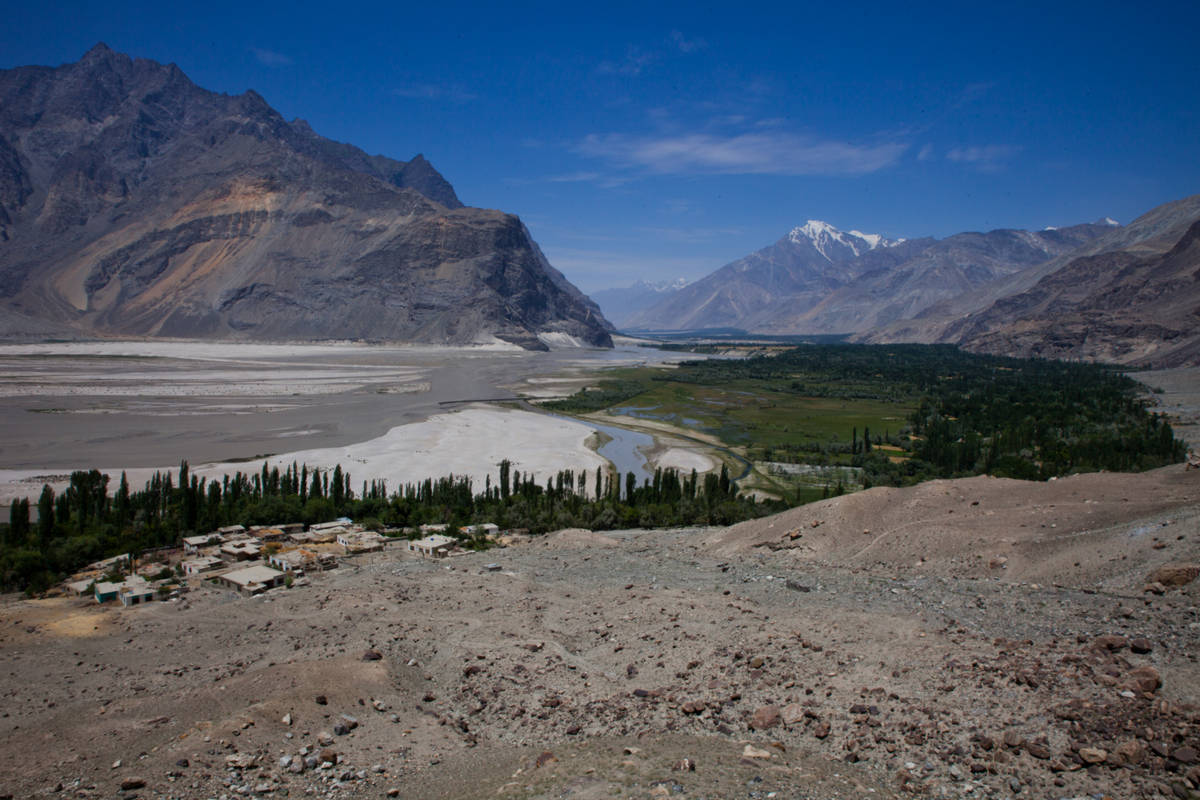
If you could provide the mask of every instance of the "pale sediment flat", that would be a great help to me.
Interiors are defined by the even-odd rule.
[[[671,447],[653,459],[654,466],[665,469],[675,469],[682,473],[690,473],[694,468],[699,474],[715,469],[716,464],[712,458],[697,451],[680,447]]]
[[[544,479],[561,469],[591,469],[605,462],[581,444],[593,428],[529,413],[503,416],[505,423],[482,428],[472,422],[480,408],[465,416],[447,413],[476,401],[539,396],[568,394],[609,366],[661,362],[676,355],[642,348],[539,353],[487,347],[461,348],[366,346],[351,344],[295,345],[218,344],[199,342],[95,342],[0,346],[0,506],[16,497],[36,496],[44,482],[61,488],[72,470],[96,468],[111,474],[114,489],[122,470],[136,489],[156,470],[175,469],[186,458],[195,473],[210,476],[259,470],[265,458],[279,464],[304,463],[327,469],[340,462],[359,490],[362,480],[387,479],[389,487],[453,473],[472,476],[478,487],[504,457]],[[569,443],[556,439],[558,428],[573,431]],[[439,446],[433,428],[447,427],[440,439],[454,446]]]
[[[362,481],[385,481],[390,489],[448,475],[469,477],[477,491],[483,487],[489,475],[495,485],[501,460],[508,459],[522,475],[532,474],[542,486],[560,470],[594,472],[597,467],[606,468],[608,462],[586,446],[593,429],[585,424],[533,412],[485,407],[475,407],[437,415],[423,421],[394,427],[381,437],[342,446],[295,451],[264,459],[190,465],[191,474],[217,481],[228,475],[261,473],[263,465],[283,471],[293,463],[327,471],[338,465],[351,476],[353,490],[360,491]],[[37,494],[44,483],[61,492],[70,476],[63,470],[0,470],[0,502]],[[116,465],[100,469],[111,476],[110,489],[115,487],[123,470],[134,489],[144,485],[156,471],[177,471],[178,465],[164,464],[157,467],[124,468]]]

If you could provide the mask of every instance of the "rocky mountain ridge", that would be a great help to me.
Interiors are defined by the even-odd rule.
[[[845,334],[870,330],[900,319],[910,319],[930,305],[1073,250],[1109,230],[1109,225],[1082,225],[1036,232],[1009,230],[958,234],[939,241],[932,238],[888,240],[879,235],[840,231],[829,224],[812,219],[772,245],[725,266],[631,318],[626,327],[652,329],[740,328],[751,332],[777,334]]]
[[[503,341],[540,349],[546,339],[609,347],[609,325],[596,306],[551,267],[520,220],[503,212],[464,207],[450,185],[422,155],[404,163],[320,137],[302,120],[287,122],[254,91],[231,97],[197,88],[177,67],[122,55],[100,43],[75,64],[0,70],[0,317],[9,336],[49,329],[93,335],[269,340],[354,339],[458,344]]]

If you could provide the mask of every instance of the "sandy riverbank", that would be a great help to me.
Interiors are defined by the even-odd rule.
[[[357,491],[363,481],[385,480],[390,488],[450,474],[469,476],[477,488],[482,488],[488,475],[496,480],[499,463],[506,457],[521,474],[533,473],[541,484],[561,470],[593,470],[608,463],[586,445],[594,430],[588,425],[525,411],[484,407],[472,407],[459,411],[434,415],[423,421],[394,427],[382,436],[345,446],[299,450],[263,459],[190,465],[193,473],[213,481],[240,471],[247,474],[260,472],[264,464],[282,469],[294,463],[331,471],[338,464],[351,475],[352,487]],[[66,486],[66,470],[0,470],[0,503],[9,503],[14,497],[36,496],[44,482],[59,490]],[[157,469],[174,471],[179,466],[165,464],[158,467],[125,469],[131,486],[141,487]],[[115,485],[122,470],[120,466],[103,468]]]

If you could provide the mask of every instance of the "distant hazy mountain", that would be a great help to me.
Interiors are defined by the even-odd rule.
[[[640,280],[627,287],[605,289],[591,293],[590,297],[600,308],[605,317],[619,328],[623,328],[628,320],[638,312],[662,300],[685,287],[689,283],[683,277],[672,281],[649,282]]]
[[[787,307],[809,309],[854,275],[856,270],[845,266],[867,253],[889,250],[905,243],[888,241],[877,235],[840,231],[824,222],[811,220],[770,246],[729,264],[672,294],[628,319],[626,327],[650,330],[732,327],[754,330],[758,319],[783,311]]]
[[[930,238],[889,241],[877,235],[840,231],[827,223],[811,220],[771,246],[726,266],[631,318],[627,327],[650,329],[740,328],[752,332],[779,334],[836,334],[862,332],[915,315],[938,301],[960,295],[986,283],[1073,250],[1109,230],[1108,225],[1085,225],[1034,232],[1010,230],[959,234],[940,241]]]
[[[1097,252],[1078,255],[1025,290],[1005,296],[979,312],[960,319],[945,327],[941,338],[971,350],[1012,355],[1094,360],[1133,365],[1167,367],[1200,364],[1200,194],[1153,210],[1105,240]]]
[[[542,347],[540,337],[609,346],[609,326],[595,305],[550,266],[519,219],[501,212],[463,207],[449,183],[421,156],[401,162],[318,136],[303,120],[286,121],[253,91],[232,97],[196,87],[177,67],[117,54],[101,43],[76,63],[54,68],[33,66],[0,71],[0,332],[10,335],[66,330],[87,334],[291,340],[340,339],[469,343],[496,337],[528,347]]]

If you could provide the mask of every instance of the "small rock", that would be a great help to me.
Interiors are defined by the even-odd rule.
[[[781,713],[777,706],[770,705],[761,707],[755,711],[750,722],[750,727],[757,731],[766,730],[778,724],[781,720]]]
[[[797,703],[786,705],[781,711],[781,720],[785,726],[791,726],[799,723],[805,718],[805,710],[803,706]]]
[[[764,658],[760,656],[756,656],[749,661],[749,666],[753,669],[757,669],[762,668],[765,662]]]
[[[825,720],[821,720],[813,730],[813,735],[818,739],[825,739],[831,732],[831,726],[829,722]]]
[[[772,753],[764,749],[761,749],[747,743],[744,748],[742,755],[743,758],[754,759],[768,759],[772,758]]]
[[[1175,750],[1171,753],[1171,758],[1182,764],[1193,764],[1197,759],[1197,750],[1189,745]]]
[[[559,761],[552,751],[543,751],[537,758],[534,765],[539,768],[551,763]]]
[[[1031,756],[1040,760],[1048,760],[1051,756],[1051,751],[1046,745],[1036,742],[1025,742],[1024,749]]]
[[[1096,637],[1093,641],[1093,647],[1100,650],[1117,651],[1124,649],[1128,644],[1128,639],[1124,636],[1113,634],[1109,634]]]
[[[1126,676],[1126,683],[1130,688],[1149,693],[1154,693],[1162,685],[1161,676],[1153,666],[1145,665],[1131,670]]]
[[[323,706],[327,705],[328,701],[326,695],[317,695],[315,698],[315,703],[319,705]]]
[[[369,649],[364,652],[362,656],[362,661],[377,661],[382,660],[383,657],[381,653],[373,649]]]
[[[1142,637],[1130,639],[1129,644],[1130,649],[1133,653],[1140,654],[1150,653],[1153,648],[1153,644],[1149,639]]]
[[[282,723],[286,726],[292,726],[292,717],[290,713],[284,715],[282,719]]]
[[[321,750],[318,756],[319,763],[337,764],[338,754],[333,750],[329,748],[326,748]]]
[[[143,778],[131,777],[121,781],[120,787],[122,791],[129,791],[141,788],[145,786],[146,782]]]
[[[1080,758],[1087,764],[1097,764],[1106,760],[1108,756],[1108,752],[1100,748],[1084,747],[1079,749],[1078,753]]]
[[[679,771],[694,772],[696,768],[695,762],[689,758],[684,758],[674,764],[671,768],[675,771]]]

